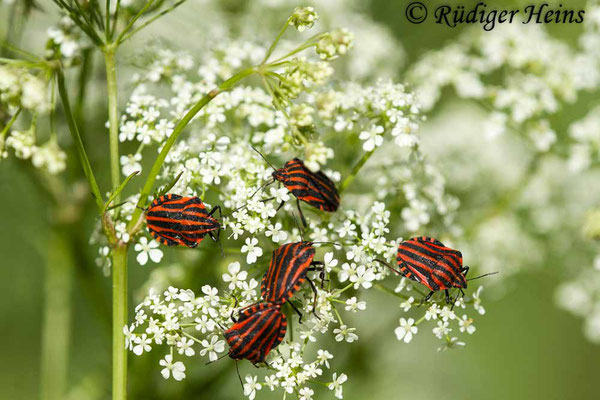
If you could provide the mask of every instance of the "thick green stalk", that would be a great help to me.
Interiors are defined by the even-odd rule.
[[[364,154],[358,162],[356,163],[351,172],[343,181],[339,188],[340,195],[354,179],[360,170],[368,160],[374,152],[374,150]]]
[[[99,211],[102,212],[104,206],[102,201],[102,197],[90,164],[79,132],[73,115],[64,81],[64,74],[60,68],[56,70],[58,88],[71,135],[76,146],[84,172],[90,186],[91,191],[95,199]]]
[[[119,244],[112,250],[113,308],[113,346],[112,344],[113,367],[112,400],[125,400],[127,396],[127,350],[125,346],[125,338],[123,328],[128,323],[127,308],[127,245]]]
[[[120,182],[119,146],[118,137],[119,130],[118,111],[117,88],[117,83],[115,59],[116,46],[110,45],[104,46],[104,54],[106,70],[107,89],[108,99],[109,134],[110,157],[111,173],[111,185],[113,189],[118,187]],[[119,202],[119,196],[114,201]]]
[[[128,231],[132,233],[133,228],[137,226],[144,206],[165,160],[170,150],[184,129],[191,121],[195,115],[215,97],[222,92],[230,89],[239,81],[255,72],[255,68],[249,68],[238,73],[221,84],[218,88],[213,90],[206,95],[191,108],[178,123],[157,157],[152,167],[145,183],[142,189],[138,203],[128,227]]]
[[[41,367],[41,400],[64,400],[68,371],[71,310],[70,299],[72,284],[72,275],[75,265],[69,242],[69,238],[63,227],[53,226],[50,231],[48,243],[48,259],[46,263],[44,317],[42,332]]]

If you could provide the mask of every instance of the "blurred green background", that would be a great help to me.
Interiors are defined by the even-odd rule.
[[[337,368],[347,373],[349,380],[344,386],[344,399],[595,399],[599,398],[594,382],[600,369],[600,348],[583,339],[580,319],[556,308],[553,291],[568,275],[559,262],[549,260],[554,250],[547,244],[548,264],[543,267],[522,265],[522,271],[505,283],[507,290],[487,292],[483,302],[488,313],[476,319],[477,330],[463,350],[438,352],[435,337],[422,331],[409,346],[398,342],[393,333],[401,311],[385,296],[373,292],[368,300],[368,318],[355,318],[350,325],[356,326],[361,340],[351,345],[339,346],[331,342]],[[84,205],[81,220],[64,228],[51,229],[56,207],[32,177],[29,167],[12,159],[0,164],[0,260],[0,313],[2,322],[0,330],[0,399],[37,399],[39,391],[41,334],[45,284],[45,271],[50,249],[63,242],[73,255],[72,332],[56,332],[70,341],[69,386],[72,399],[107,399],[110,391],[110,282],[94,264],[95,248],[88,246],[89,233],[93,230],[95,214],[91,204]],[[226,358],[208,367],[200,361],[188,363],[188,378],[183,382],[166,381],[159,376],[158,353],[137,357],[130,356],[130,391],[132,399],[220,399],[243,398],[233,362]],[[371,18],[388,26],[405,49],[407,66],[428,50],[438,48],[452,40],[462,28],[451,29],[428,22],[418,25],[408,24],[403,16],[405,1],[372,1],[367,10]],[[205,263],[191,266],[189,274],[197,289],[220,274]],[[129,285],[132,296],[143,284],[154,266],[140,267],[132,263]],[[551,34],[571,43],[582,29],[577,25],[550,26]],[[31,26],[34,31],[45,29],[46,11],[35,11]],[[107,143],[99,140],[92,158],[96,165],[108,165],[102,157]],[[430,116],[430,123],[435,122],[435,114],[456,102],[451,93],[445,93],[441,104]],[[186,12],[185,7],[199,7],[188,4],[161,22],[163,28],[171,26]],[[89,117],[101,126],[105,110],[99,108]],[[280,397],[264,389],[258,393],[258,399]],[[527,2],[493,2],[497,7],[527,4]],[[315,398],[334,398],[327,390],[316,393]],[[108,169],[98,172],[103,183],[108,182]],[[241,372],[254,370],[250,363],[241,363]],[[49,2],[42,2],[44,10],[53,8]],[[574,1],[568,4],[574,8],[584,3]],[[426,1],[427,6],[446,2]],[[50,290],[61,290],[60,282]],[[239,2],[229,1],[233,10]]]

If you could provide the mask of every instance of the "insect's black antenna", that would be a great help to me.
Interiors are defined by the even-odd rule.
[[[302,228],[300,226],[297,218],[295,214],[293,213],[290,214],[292,215],[296,225],[299,230],[299,232],[301,239],[302,242],[305,242]]]
[[[388,263],[380,259],[374,259],[374,261],[376,261],[380,263],[388,268],[399,275],[402,275],[402,273],[398,270],[389,265]]]
[[[106,211],[109,211],[117,208],[120,207],[125,204],[129,202],[127,201],[123,202],[122,202],[118,204],[111,206],[106,209]],[[144,210],[146,209],[141,209]]]
[[[243,382],[239,371],[239,367],[238,360],[235,360],[236,365],[236,369],[239,380],[242,387],[243,389]]]
[[[219,247],[222,258],[224,258],[224,253],[223,248],[221,242],[219,238],[217,238],[217,242]]]
[[[264,155],[253,146],[251,144],[252,149],[260,155],[265,161],[273,170],[277,170],[266,158]]]
[[[226,353],[224,354],[216,359],[217,360],[211,361],[209,361],[204,364],[207,365],[208,365],[216,362],[229,355],[229,353]]]
[[[320,241],[315,241],[310,243],[317,244],[328,244],[333,245],[336,250],[339,248],[343,248],[342,244],[336,242]]]
[[[268,186],[274,183],[276,181],[273,179],[271,179],[257,189],[249,198],[250,199],[251,199],[258,193]],[[228,217],[232,215],[234,213],[243,209],[247,207],[247,203],[233,210],[229,213],[224,215],[224,217]]]
[[[471,281],[474,280],[488,276],[498,274],[498,272],[490,272],[492,273],[487,273],[473,278],[467,279],[467,281]]]

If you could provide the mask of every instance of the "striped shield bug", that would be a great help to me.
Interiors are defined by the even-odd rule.
[[[208,234],[213,240],[218,241],[221,226],[219,222],[213,215],[221,207],[215,206],[209,213],[199,197],[184,197],[174,194],[166,194],[155,199],[146,211],[146,217],[147,227],[151,235],[162,244],[170,246],[180,245],[195,248],[204,238]]]
[[[316,308],[315,310],[317,290],[312,280],[307,277],[307,272],[313,270],[319,270],[323,271],[322,262],[314,261],[315,251],[312,242],[301,241],[285,244],[279,247],[274,251],[268,268],[262,279],[261,286],[261,293],[264,300],[270,303],[281,305],[288,301],[300,288],[304,281],[308,281],[315,294],[313,310],[316,316]],[[301,312],[289,301],[290,306],[302,317]]]
[[[340,202],[339,195],[334,183],[322,171],[313,172],[307,168],[302,160],[295,158],[289,161],[281,168],[277,169],[271,165],[265,157],[256,149],[254,149],[274,170],[271,181],[263,186],[267,186],[277,181],[281,182],[296,198],[297,206],[303,225],[307,226],[299,201],[302,201],[322,211],[330,212],[334,212],[338,209]],[[278,210],[282,207],[284,203],[280,203]]]
[[[225,331],[224,336],[230,348],[228,353],[231,358],[236,360],[247,359],[254,364],[264,362],[270,351],[278,346],[284,338],[287,330],[287,318],[281,311],[279,305],[262,302],[249,306],[241,311],[238,318],[230,328]]]
[[[430,291],[421,303],[428,301],[436,291],[444,290],[446,302],[451,303],[449,289],[457,288],[460,294],[464,296],[464,291],[467,287],[467,281],[466,276],[469,270],[468,266],[463,266],[462,253],[446,246],[438,240],[430,237],[422,236],[409,239],[399,244],[397,255],[398,271],[381,260],[376,260],[387,266],[395,272],[407,278],[420,283],[427,287]],[[477,279],[492,274],[486,274],[469,280]]]

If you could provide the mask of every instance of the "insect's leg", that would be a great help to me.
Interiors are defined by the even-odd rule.
[[[321,319],[316,312],[316,308],[318,295],[318,292],[316,287],[312,281],[312,280],[307,277],[306,276],[306,280],[310,283],[309,284],[314,293],[313,305],[313,309],[312,312],[318,320],[322,320]]]
[[[321,281],[321,289],[324,289],[324,283],[329,280],[325,278],[325,274],[324,263],[320,261],[314,261],[310,264],[314,267],[308,268],[308,271],[320,271],[319,277]]]
[[[221,207],[218,205],[217,205],[212,208],[212,209],[208,214],[208,216],[212,216],[217,210],[219,211],[219,215],[221,219],[222,218],[222,214]]]
[[[451,302],[449,293],[448,289],[445,289],[445,299],[447,304],[450,304]]]
[[[307,229],[307,223],[302,211],[300,204],[300,201],[297,197],[296,200],[297,206],[302,223],[305,229],[306,227]]]
[[[465,294],[461,287],[460,289],[459,287],[458,291],[457,295],[456,295],[452,305],[452,310],[455,305],[457,300],[458,300],[459,296],[464,297]]]
[[[467,274],[470,268],[468,267],[470,266],[466,266],[461,270],[464,276],[466,277]]]
[[[235,308],[236,308],[238,304],[238,300],[236,296],[235,299],[234,297],[235,301],[234,306],[230,315],[230,320],[231,318],[232,322],[236,323],[237,321],[234,317]]]
[[[424,303],[430,300],[434,293],[434,291],[430,291],[428,295],[426,296],[420,301],[419,306],[420,306]]]
[[[244,386],[239,370],[238,360],[236,359],[235,361],[236,365],[236,369],[239,380],[242,387],[242,390]]]
[[[275,199],[275,197],[271,197],[266,199],[260,200],[260,202],[264,202],[265,204],[267,202]]]
[[[281,201],[277,209],[276,210],[277,213],[284,205],[286,203],[283,201]]]
[[[299,316],[299,323],[302,323],[302,319],[303,315],[302,314],[297,308],[291,301],[288,301],[288,303],[294,310]]]

